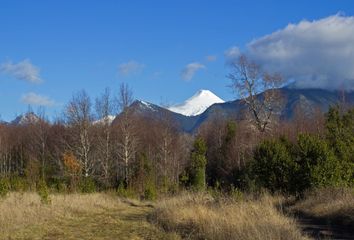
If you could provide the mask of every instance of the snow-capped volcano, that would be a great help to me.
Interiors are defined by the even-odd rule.
[[[171,111],[182,114],[182,115],[191,116],[195,116],[200,114],[204,112],[207,108],[216,103],[224,103],[224,101],[209,90],[199,90],[197,93],[183,103],[167,108]]]

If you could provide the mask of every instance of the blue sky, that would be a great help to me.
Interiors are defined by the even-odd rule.
[[[297,24],[304,20],[312,21],[340,15],[347,19],[354,15],[354,1],[347,0],[335,1],[194,1],[65,1],[34,1],[0,0],[0,113],[3,120],[11,120],[16,115],[26,111],[30,102],[35,110],[38,104],[46,105],[46,112],[51,116],[60,115],[64,106],[75,92],[84,89],[95,99],[107,86],[116,92],[120,83],[125,81],[133,88],[135,98],[158,104],[163,103],[171,104],[181,102],[195,93],[198,89],[209,89],[225,100],[231,100],[236,97],[227,86],[230,82],[225,76],[229,72],[225,57],[231,48],[248,51],[264,61],[268,61],[255,52],[246,49],[248,45],[253,49],[277,38],[284,39],[289,33],[275,35],[266,43],[257,40],[284,28],[290,23]],[[284,68],[289,73],[289,77],[299,74]],[[345,42],[350,39],[351,35],[341,40]],[[352,25],[346,26],[351,34]],[[350,50],[350,57],[354,56]],[[351,80],[351,75],[346,76]]]

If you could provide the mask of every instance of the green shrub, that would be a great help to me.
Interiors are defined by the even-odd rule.
[[[42,203],[45,204],[50,204],[51,202],[50,195],[49,197],[49,192],[46,182],[43,180],[39,182],[37,186],[37,191],[40,197]]]
[[[68,187],[70,183],[70,179],[63,177],[54,177],[49,179],[48,185],[51,190],[58,193],[67,193],[69,189]]]
[[[179,176],[179,183],[180,185],[185,187],[189,185],[190,182],[190,178],[188,173],[185,169]]]
[[[290,151],[288,147],[288,142],[283,139],[273,139],[271,140],[265,140],[255,149],[253,162],[251,165],[252,173],[258,187],[265,188],[273,192],[279,191],[284,192],[292,192],[294,187],[293,176],[296,169],[296,165],[292,158]]]
[[[10,184],[8,179],[4,178],[0,179],[0,197],[6,197],[6,196],[8,193],[10,189]]]
[[[125,188],[124,183],[122,182],[120,183],[119,184],[117,190],[117,195],[124,198],[137,198],[137,196],[136,192],[132,189],[128,187],[129,188]]]
[[[155,200],[157,196],[157,193],[155,185],[151,183],[149,183],[145,186],[144,195],[144,199],[147,200]]]
[[[82,193],[91,193],[96,192],[97,188],[96,190],[96,185],[95,181],[91,178],[90,177],[86,177],[82,179],[79,184],[79,188]]]
[[[26,179],[22,177],[14,175],[10,179],[10,187],[11,191],[24,191],[28,189],[29,187],[29,186]]]
[[[342,184],[349,186],[354,186],[354,108],[351,109],[344,113],[341,112],[338,106],[330,108],[326,116],[326,140],[336,156],[338,161],[340,161],[341,169],[343,175],[342,178]]]
[[[300,168],[298,172],[298,181],[300,188],[300,192],[308,188],[326,186],[335,186],[342,185],[346,178],[345,173],[340,161],[336,157],[333,151],[328,145],[326,141],[318,137],[307,134],[300,134],[298,138],[296,156]]]

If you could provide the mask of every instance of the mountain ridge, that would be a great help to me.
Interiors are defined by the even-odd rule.
[[[193,116],[187,116],[180,113],[174,112],[169,109],[155,104],[140,100],[136,100],[128,107],[132,112],[136,116],[158,120],[168,120],[173,121],[177,129],[184,132],[191,133],[195,132],[203,123],[211,119],[216,118],[235,119],[242,120],[242,112],[248,109],[240,98],[235,100],[217,103],[214,103],[208,107],[200,114]],[[301,108],[303,115],[312,115],[317,109],[323,112],[328,111],[329,107],[341,102],[343,97],[341,92],[321,89],[298,89],[285,87],[280,89],[281,94],[283,95],[285,100],[283,110],[279,113],[279,117],[284,120],[291,120],[296,116],[297,108]],[[38,121],[39,118],[32,111],[18,116],[10,122],[0,121],[0,124],[5,125],[24,125],[33,122]],[[345,99],[349,105],[354,105],[354,91],[345,93]],[[108,122],[114,124],[118,120],[119,114],[116,116],[109,116]],[[95,124],[105,121],[101,119],[93,122]],[[262,97],[263,93],[258,96]],[[201,92],[198,90],[197,94]]]
[[[143,113],[141,116],[159,119],[167,115],[176,122],[180,130],[191,133],[196,131],[203,123],[213,118],[242,119],[242,112],[247,109],[247,108],[242,99],[237,99],[232,101],[228,101],[221,103],[215,103],[209,106],[205,111],[198,115],[194,116],[187,116],[170,110],[151,103],[148,103],[150,107],[154,109],[154,112],[150,111],[145,105],[145,110],[138,110],[139,107],[136,100],[132,105],[136,109],[133,111]],[[294,118],[298,107],[302,109],[303,114],[308,115],[314,114],[315,110],[317,109],[324,113],[328,111],[329,107],[334,105],[340,103],[342,97],[339,92],[320,89],[297,89],[284,87],[279,89],[284,99],[284,109],[279,113],[279,117],[284,120],[290,120]],[[354,105],[354,91],[346,93],[346,100],[349,105]],[[262,97],[265,92],[258,94],[258,97]],[[162,115],[161,111],[164,112]]]

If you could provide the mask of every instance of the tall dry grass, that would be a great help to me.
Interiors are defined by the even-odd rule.
[[[331,219],[335,221],[340,221],[345,224],[354,226],[354,188],[321,188],[323,189],[312,190],[306,193],[304,198],[295,204],[292,208],[292,210],[299,211],[316,217],[325,218]]]
[[[14,192],[9,194],[6,198],[0,199],[0,238],[9,236],[19,229],[22,229],[28,226],[38,225],[54,219],[62,218],[73,218],[79,214],[87,212],[92,213],[124,206],[125,205],[116,198],[107,194],[102,194],[98,193],[88,194],[52,195],[50,196],[51,200],[51,204],[42,204],[39,196],[35,193],[18,193]]]
[[[165,229],[169,231],[176,231],[186,238],[199,239],[207,239],[226,240],[239,239],[243,240],[250,239],[282,239],[286,240],[299,239],[307,239],[298,228],[294,220],[290,219],[283,215],[277,210],[275,205],[280,203],[282,199],[265,195],[256,200],[226,201],[218,201],[209,195],[205,194],[190,194],[186,194],[159,202],[158,206],[150,218]]]

